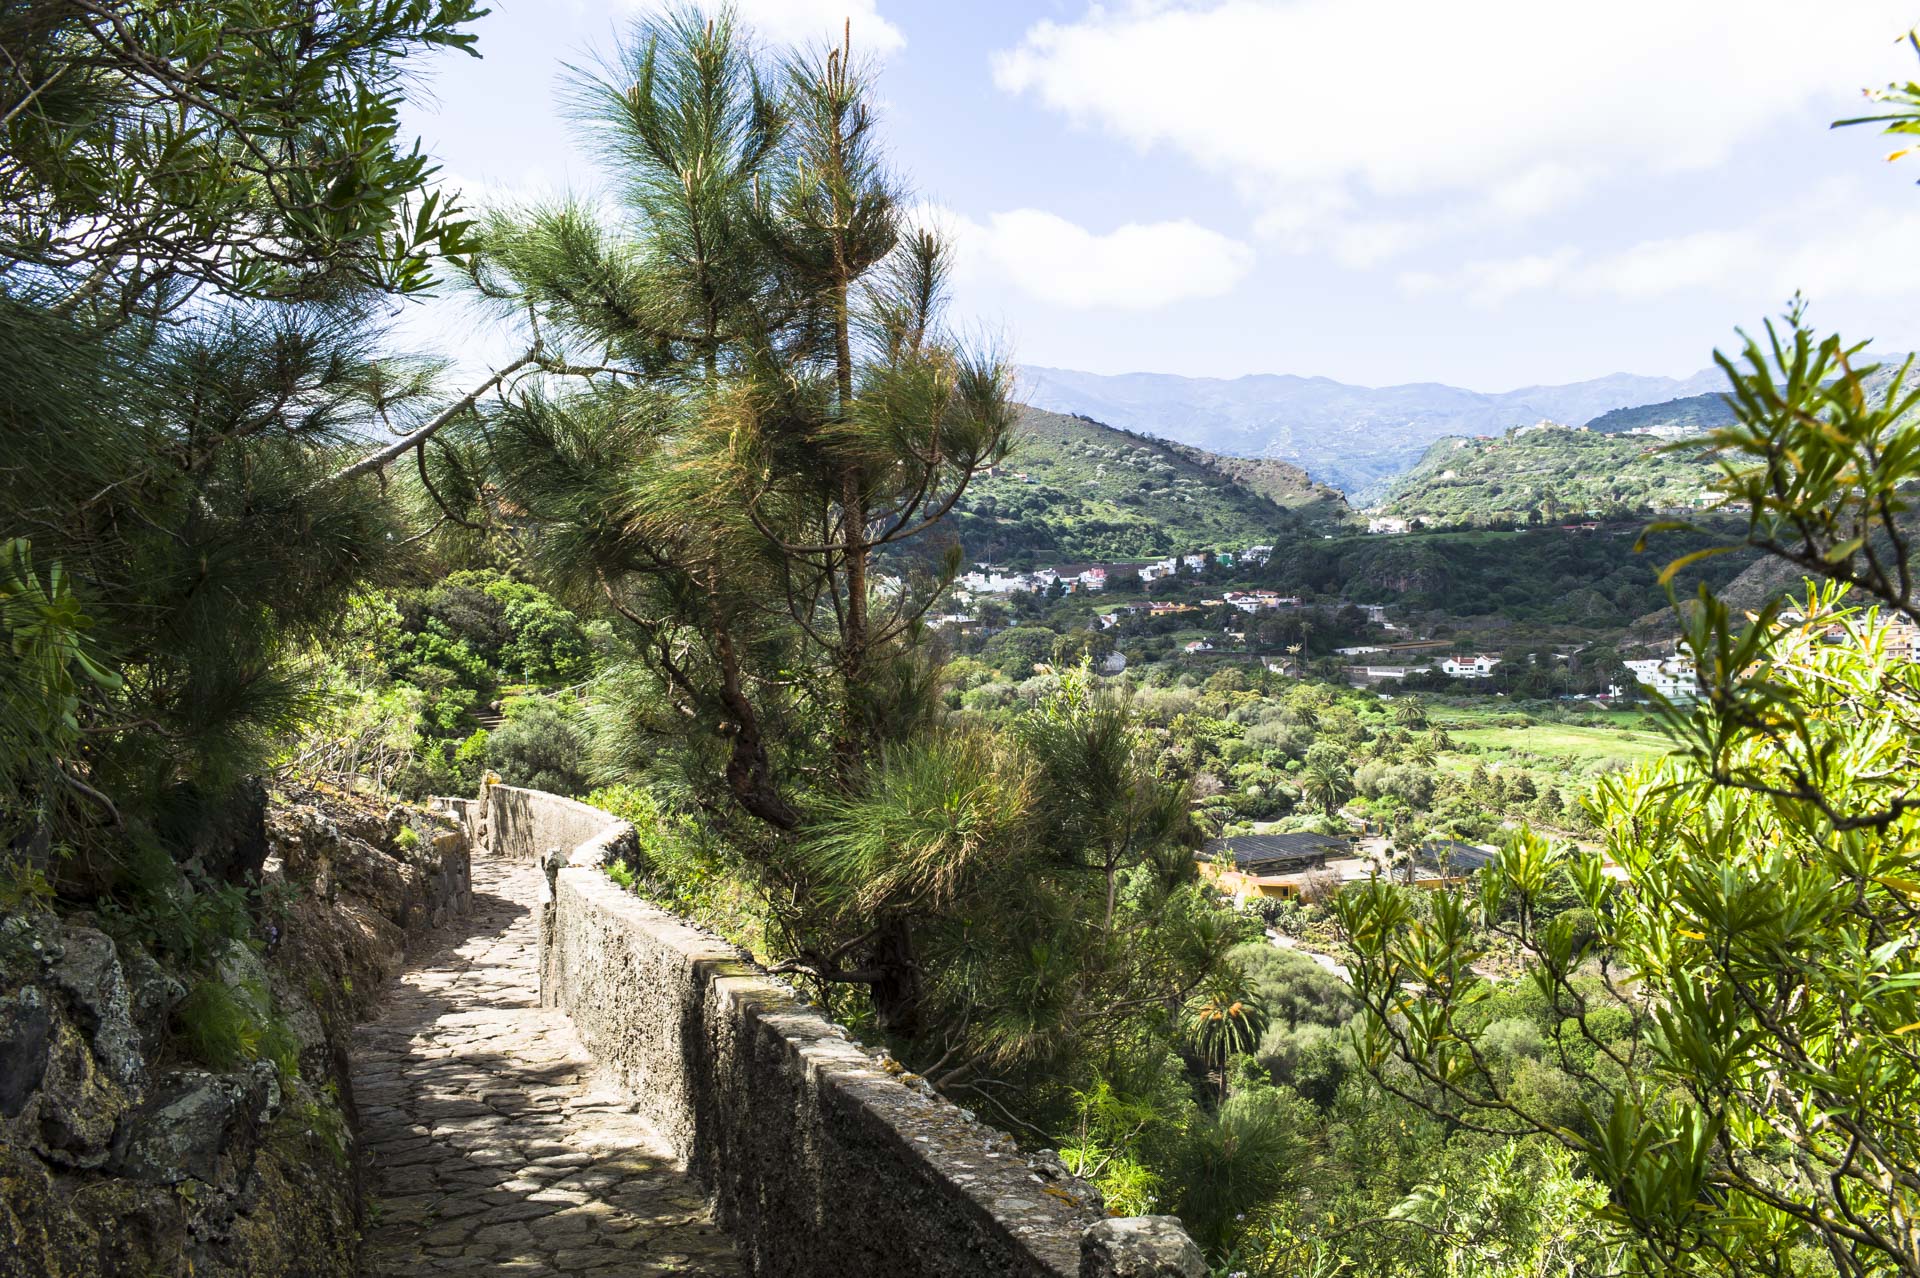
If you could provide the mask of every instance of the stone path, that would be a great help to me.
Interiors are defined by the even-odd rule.
[[[457,924],[459,934],[409,970],[393,988],[385,1013],[356,1032],[354,1087],[371,1169],[367,1264],[374,1275],[713,1275],[740,1275],[731,1241],[712,1223],[700,1188],[681,1170],[660,1138],[614,1092],[594,1085],[586,1056],[565,1013],[537,1006],[537,871],[535,867],[475,857],[473,912]]]

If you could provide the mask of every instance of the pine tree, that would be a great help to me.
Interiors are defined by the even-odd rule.
[[[300,715],[309,687],[296,665],[300,645],[325,627],[348,591],[382,572],[408,540],[401,494],[364,471],[333,480],[341,460],[386,424],[405,430],[431,406],[431,367],[375,360],[369,306],[380,294],[424,289],[433,255],[459,247],[458,211],[423,191],[431,166],[397,144],[398,62],[412,50],[470,45],[468,0],[319,10],[310,5],[202,0],[159,6],[0,4],[0,454],[0,537],[19,545],[0,615],[0,684],[6,693],[0,840],[40,860],[67,843],[94,867],[67,887],[110,891],[126,871],[127,849],[182,859],[278,730]],[[65,677],[25,678],[17,648],[43,606],[53,600],[72,639]],[[51,736],[15,728],[43,721],[46,696],[66,699],[70,731]]]
[[[956,503],[976,470],[1004,454],[1011,424],[1005,368],[954,343],[941,324],[948,250],[935,234],[906,224],[901,187],[880,161],[865,81],[847,47],[773,62],[752,52],[730,18],[683,10],[645,27],[608,68],[575,78],[572,106],[595,127],[621,206],[610,223],[577,201],[499,213],[485,223],[475,280],[569,376],[514,396],[451,446],[490,458],[486,476],[539,529],[531,548],[555,583],[619,616],[635,663],[618,700],[634,764],[676,741],[702,803],[794,906],[793,926],[804,930],[810,876],[798,852],[810,808],[865,793],[886,755],[927,730],[936,704],[928,661],[913,639],[958,566],[957,547],[940,557],[906,554]],[[894,1024],[912,1023],[914,953],[903,921],[888,915],[853,947],[866,962],[817,964],[824,979],[856,972]],[[478,464],[447,486],[476,494],[484,482]]]

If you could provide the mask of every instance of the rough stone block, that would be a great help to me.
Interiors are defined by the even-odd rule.
[[[1187,1234],[1177,1217],[1163,1215],[1103,1220],[1084,1232],[1079,1278],[1205,1278],[1210,1273],[1202,1252]]]

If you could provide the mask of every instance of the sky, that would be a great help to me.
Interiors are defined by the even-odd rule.
[[[764,44],[823,42],[850,20],[854,49],[878,62],[877,96],[887,147],[927,216],[956,240],[955,322],[1021,362],[1107,373],[1320,375],[1370,386],[1433,380],[1490,392],[1626,372],[1686,376],[1802,291],[1815,323],[1890,350],[1920,349],[1920,156],[1888,163],[1899,142],[1873,128],[1829,129],[1835,118],[1872,112],[1861,88],[1920,78],[1920,59],[1903,38],[1920,17],[1918,0],[1610,0],[1606,5],[1489,0],[735,0]],[[421,70],[406,122],[471,203],[597,188],[604,178],[557,106],[564,64],[591,64],[648,16],[657,0],[498,0],[476,27],[480,60],[441,54]],[[505,349],[504,337],[441,304],[404,316],[401,334],[451,336],[468,355]]]

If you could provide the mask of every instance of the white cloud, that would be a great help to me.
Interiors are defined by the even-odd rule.
[[[1184,300],[1227,294],[1252,269],[1254,254],[1246,244],[1186,220],[1125,224],[1107,233],[1096,233],[1057,215],[1033,208],[991,214],[983,224],[951,213],[932,212],[929,218],[949,232],[956,244],[962,281],[1003,283],[1041,301],[1077,309],[1147,310]]]
[[[1596,174],[1590,169],[1555,161],[1545,161],[1494,183],[1486,194],[1485,209],[1494,215],[1516,221],[1524,221],[1567,204],[1578,198],[1594,181]]]
[[[1479,306],[1493,306],[1524,293],[1552,290],[1574,298],[1645,302],[1676,295],[1711,294],[1743,306],[1772,306],[1799,290],[1817,302],[1899,298],[1920,290],[1920,203],[1877,203],[1866,197],[1859,184],[1842,182],[1761,216],[1747,226],[1715,228],[1644,240],[1620,249],[1596,253],[1564,248],[1551,253],[1473,260],[1448,270],[1408,271],[1397,278],[1402,291],[1415,296],[1452,292]]]
[[[1435,233],[1526,219],[1569,203],[1602,180],[1710,167],[1799,111],[1841,113],[1863,84],[1907,77],[1911,55],[1892,42],[1913,20],[1907,5],[1889,0],[1814,5],[1800,0],[1617,0],[1605,8],[1529,0],[1130,0],[1112,0],[1069,22],[1038,22],[992,62],[996,85],[1147,150],[1166,147],[1231,178],[1258,207],[1275,209],[1260,229],[1300,234],[1324,228],[1350,204],[1418,198],[1447,206],[1435,215]]]
[[[1720,287],[1743,276],[1770,275],[1776,253],[1760,233],[1752,229],[1704,231],[1645,241],[1600,259],[1580,270],[1570,281],[1576,292],[1632,299],[1647,299],[1678,292]]]
[[[756,33],[760,42],[773,46],[796,45],[805,47],[840,44],[849,22],[854,53],[884,56],[905,46],[905,33],[878,12],[876,0],[730,0],[741,22]],[[648,13],[666,7],[666,0],[630,0],[630,6]],[[700,0],[703,11],[723,8],[723,0]]]
[[[1437,229],[1434,223],[1395,219],[1344,221],[1329,227],[1325,237],[1332,255],[1341,264],[1358,269],[1369,268],[1424,244],[1433,238]]]
[[[1534,254],[1469,262],[1450,272],[1414,271],[1403,273],[1398,279],[1403,291],[1416,296],[1445,292],[1460,293],[1476,306],[1493,306],[1518,294],[1540,290],[1563,280],[1578,257],[1574,250],[1561,250],[1548,254]]]

